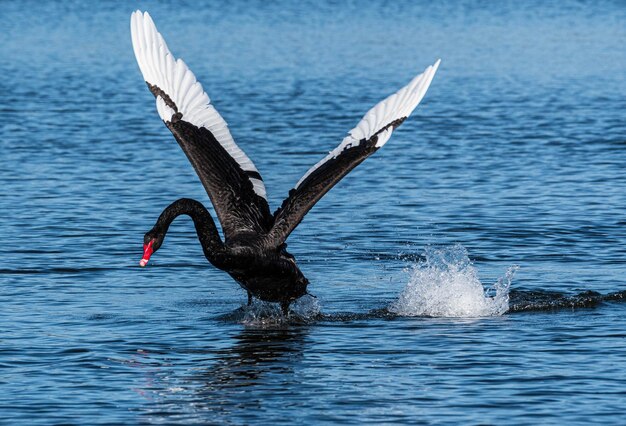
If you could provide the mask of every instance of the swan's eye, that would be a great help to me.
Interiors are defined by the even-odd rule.
[[[144,235],[144,244],[148,244],[151,240],[155,245],[158,239],[156,235],[148,233]]]

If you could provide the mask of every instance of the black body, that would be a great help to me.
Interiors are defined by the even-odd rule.
[[[243,170],[208,129],[187,122],[176,112],[166,124],[192,164],[211,200],[220,221],[224,235],[224,243],[220,238],[215,223],[207,210],[200,202],[190,199],[180,199],[165,209],[152,230],[145,235],[145,244],[154,239],[154,251],[158,250],[172,221],[179,215],[189,215],[193,220],[205,255],[211,264],[232,276],[248,293],[248,304],[255,297],[268,302],[278,302],[286,314],[290,303],[307,293],[308,282],[296,264],[294,256],[287,252],[285,240],[319,199],[356,166],[380,148],[376,146],[378,135],[389,127],[395,128],[401,124],[406,117],[402,117],[383,127],[368,139],[362,139],[358,144],[345,148],[336,158],[332,158],[315,170],[295,188],[291,190],[279,209],[272,216],[266,199],[255,193],[250,178],[262,180],[260,174]],[[158,97],[162,92],[158,87],[148,84],[153,94]],[[177,112],[177,106],[173,102],[169,105]]]
[[[199,83],[183,61],[175,59],[157,30],[149,14],[136,11],[131,18],[131,36],[137,61],[150,91],[155,96],[157,111],[193,166],[210,199],[222,229],[223,241],[210,214],[200,202],[184,198],[173,203],[164,210],[153,228],[144,237],[144,256],[139,265],[145,266],[153,252],[160,248],[171,223],[178,216],[187,215],[192,218],[205,255],[211,264],[229,274],[248,292],[248,303],[255,297],[268,302],[279,302],[286,313],[290,303],[307,293],[308,282],[296,264],[294,257],[286,251],[286,239],[316,203],[347,174],[386,143],[394,129],[402,123],[421,100],[437,68],[439,61],[414,78],[410,83],[372,108],[336,148],[310,169],[294,187],[275,214],[271,214],[262,177],[252,162],[235,143],[225,121],[217,112]]]
[[[145,243],[155,238],[154,251],[159,248],[172,221],[179,215],[189,215],[193,220],[205,255],[211,264],[232,276],[248,293],[249,305],[253,296],[268,302],[278,302],[286,314],[291,302],[306,294],[308,282],[296,264],[294,256],[287,252],[285,240],[301,221],[308,211],[338,182],[355,167],[379,149],[376,145],[378,135],[389,127],[395,128],[401,124],[406,117],[394,121],[381,129],[369,138],[361,140],[358,144],[344,149],[336,158],[332,158],[315,170],[294,189],[290,191],[288,196],[274,215],[270,214],[268,201],[254,192],[250,177],[261,180],[259,173],[244,171],[222,146],[209,130],[186,122],[176,114],[166,124],[194,167],[211,200],[220,221],[224,235],[224,243],[220,238],[215,223],[206,208],[198,201],[183,198],[173,203],[164,210],[153,229],[146,234]],[[148,85],[156,97],[160,91],[157,87]]]
[[[290,303],[307,293],[308,281],[296,265],[294,256],[286,251],[286,243],[276,247],[267,247],[265,238],[253,237],[236,237],[224,243],[220,238],[215,223],[207,209],[198,201],[186,198],[182,198],[173,203],[162,212],[155,225],[145,236],[144,243],[154,240],[154,251],[158,250],[162,244],[170,225],[175,218],[181,215],[189,215],[193,221],[205,256],[211,264],[232,276],[248,293],[248,300],[250,304],[253,296],[265,301],[281,303],[282,310],[286,312]]]
[[[308,281],[296,265],[295,258],[286,251],[286,239],[316,203],[347,174],[386,143],[394,129],[400,125],[421,101],[439,65],[439,61],[411,80],[407,85],[374,106],[349,133],[336,148],[306,172],[275,213],[271,214],[262,177],[252,162],[235,143],[225,121],[217,112],[195,76],[183,61],[174,57],[147,12],[135,11],[131,16],[131,37],[137,62],[151,93],[155,96],[157,112],[190,161],[210,199],[222,229],[223,241],[211,215],[199,201],[181,198],[163,211],[154,227],[144,237],[144,254],[140,265],[145,266],[153,252],[160,248],[171,222],[180,215],[189,215],[193,220],[206,258],[216,267],[227,272],[248,292],[248,303],[254,297],[271,302],[278,302],[286,314],[290,303],[307,293]]]

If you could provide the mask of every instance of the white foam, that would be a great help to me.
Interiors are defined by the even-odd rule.
[[[291,304],[289,317],[285,317],[277,303],[273,303],[265,302],[255,299],[252,305],[244,307],[243,316],[241,323],[251,326],[268,326],[277,325],[294,322],[309,322],[315,319],[319,316],[321,310],[321,306],[317,298],[309,295],[305,295]]]
[[[502,315],[509,310],[509,290],[513,277],[519,266],[511,266],[501,278],[490,288],[485,289],[478,277],[478,271],[469,258],[467,251],[463,246],[458,244],[453,246],[437,247],[428,247],[425,253],[426,259],[413,267],[410,272],[410,280],[396,301],[390,305],[389,311],[402,316],[457,317],[481,317]]]

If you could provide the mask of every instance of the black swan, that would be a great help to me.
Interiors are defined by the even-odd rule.
[[[297,266],[293,255],[286,251],[286,239],[316,202],[349,172],[386,143],[394,130],[409,116],[424,96],[439,65],[439,60],[415,78],[406,86],[373,107],[337,147],[305,173],[276,212],[272,215],[267,201],[265,187],[261,175],[247,155],[236,145],[224,120],[215,109],[199,82],[181,59],[175,59],[147,12],[135,11],[131,17],[132,42],[137,62],[150,91],[156,98],[156,106],[159,116],[170,130],[193,166],[209,196],[222,227],[223,243],[209,211],[199,202],[185,198],[175,201],[162,212],[155,225],[144,237],[144,253],[140,265],[145,266],[153,253],[160,249],[171,222],[180,215],[187,215],[192,218],[205,255],[210,263],[231,275],[248,293],[248,304],[254,296],[265,301],[280,303],[284,314],[288,313],[289,304],[307,293],[308,281]]]

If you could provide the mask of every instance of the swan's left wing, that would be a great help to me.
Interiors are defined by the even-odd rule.
[[[417,76],[406,86],[379,103],[370,110],[342,142],[324,158],[306,172],[291,191],[274,217],[274,224],[268,235],[267,245],[276,246],[282,244],[316,202],[347,174],[386,143],[394,130],[406,119],[417,106],[425,94],[440,63],[439,59],[434,65],[430,66],[421,74]]]
[[[163,38],[156,28],[149,14],[136,11],[131,15],[131,33],[134,52],[141,71],[150,90],[156,98],[156,107],[160,117],[171,131],[196,171],[212,202],[227,240],[239,234],[254,233],[266,233],[271,226],[272,218],[266,197],[266,190],[260,174],[251,160],[235,143],[226,123],[210,102],[209,98],[192,72],[181,59],[176,60],[168,48]]]

